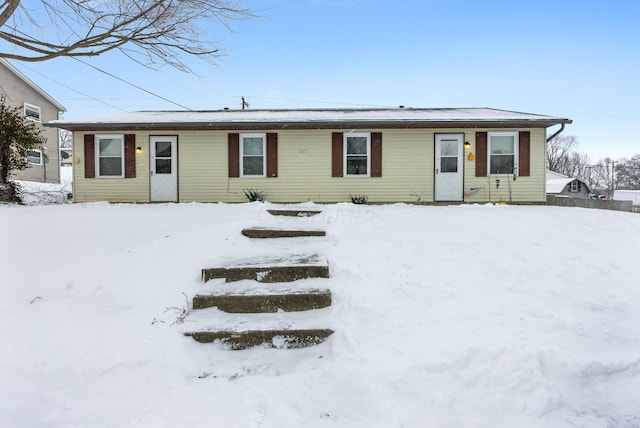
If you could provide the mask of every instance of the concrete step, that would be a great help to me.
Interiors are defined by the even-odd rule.
[[[244,280],[255,280],[259,282],[271,283],[280,282],[292,282],[300,279],[311,278],[329,278],[329,267],[326,259],[322,259],[317,255],[293,255],[288,257],[266,258],[242,261],[231,266],[208,268],[202,269],[202,278],[203,282],[216,278],[225,278],[226,282],[230,282]]]
[[[301,237],[322,236],[326,236],[326,232],[323,230],[301,230],[283,229],[260,227],[255,227],[242,230],[242,234],[250,238],[282,238]]]
[[[330,290],[317,290],[310,290],[294,291],[286,293],[270,294],[231,294],[231,293],[212,295],[196,295],[193,299],[193,309],[200,309],[212,307],[216,307],[222,311],[232,313],[274,313],[280,310],[286,312],[305,311],[327,307],[331,305],[331,294]]]
[[[279,216],[302,217],[309,217],[314,216],[321,213],[323,211],[313,210],[291,210],[271,209],[266,210],[271,214],[275,216]]]
[[[298,330],[278,329],[276,330],[259,330],[237,331],[214,331],[188,332],[184,334],[201,343],[212,343],[218,341],[233,350],[240,350],[258,346],[262,346],[270,348],[287,349],[294,349],[308,347],[316,345],[322,342],[334,332],[330,329],[300,329]]]

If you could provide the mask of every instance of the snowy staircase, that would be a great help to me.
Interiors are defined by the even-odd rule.
[[[309,217],[314,216],[321,213],[321,211],[311,210],[289,210],[275,209],[271,209],[266,211],[275,216],[301,217]]]
[[[292,282],[300,279],[311,278],[329,278],[329,272],[328,262],[322,259],[316,254],[309,255],[292,255],[288,257],[278,257],[246,260],[236,263],[231,266],[208,268],[202,270],[202,280],[205,282],[215,278],[224,278],[226,282],[230,282],[250,279],[260,282],[272,283],[279,282]]]
[[[280,311],[290,312],[297,311],[305,311],[327,307],[331,305],[331,294],[329,290],[315,289],[311,290],[296,290],[271,294],[267,293],[261,294],[252,294],[232,293],[205,295],[196,295],[193,299],[193,309],[199,309],[215,307],[222,311],[232,313],[274,313]]]
[[[226,313],[254,317],[241,320],[230,328],[208,328],[204,331],[189,332],[183,333],[202,343],[220,342],[233,351],[258,346],[291,349],[312,346],[322,342],[334,332],[330,329],[318,328],[312,324],[318,317],[297,317],[294,328],[291,322],[280,320],[285,312],[303,312],[325,308],[331,306],[331,293],[329,289],[310,288],[308,284],[300,285],[299,281],[314,278],[329,278],[329,262],[315,254],[299,254],[283,257],[273,257],[240,261],[231,265],[202,269],[202,282],[217,282],[218,289],[209,294],[194,295],[192,307],[196,313],[205,313],[213,308]],[[275,238],[318,237],[326,236],[324,230],[298,229],[276,229],[256,227],[243,230],[241,234],[254,239]],[[271,215],[303,218],[317,215],[321,211],[299,210],[267,210]],[[231,320],[227,318],[220,324],[228,324]],[[226,282],[234,284],[223,286]]]
[[[321,230],[307,230],[285,229],[269,228],[255,227],[253,228],[249,228],[242,230],[242,234],[250,238],[257,238],[261,239],[268,238],[283,238],[298,237],[321,236],[325,236],[325,231]]]

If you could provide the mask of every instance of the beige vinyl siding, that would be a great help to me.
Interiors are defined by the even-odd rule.
[[[58,119],[59,109],[40,93],[0,63],[0,86],[2,94],[6,96],[7,104],[12,107],[18,107],[21,114],[24,114],[24,103],[40,107],[40,122],[34,122],[46,141],[44,147],[38,148],[43,154],[43,165],[30,165],[24,170],[15,172],[11,179],[40,182],[59,183],[60,179],[58,128],[44,128],[42,123]]]
[[[178,189],[180,202],[245,202],[244,189],[262,190],[270,202],[295,202],[314,201],[319,203],[348,201],[350,195],[367,195],[370,202],[432,202],[434,195],[434,142],[436,133],[463,133],[465,141],[471,142],[471,150],[465,150],[464,191],[474,187],[482,188],[476,194],[465,198],[465,202],[509,201],[509,184],[513,202],[541,202],[545,200],[544,129],[531,129],[531,177],[519,177],[509,183],[506,176],[502,176],[500,188],[495,190],[495,177],[475,177],[475,162],[467,159],[468,151],[475,152],[475,131],[493,131],[493,129],[366,129],[357,132],[382,132],[382,177],[332,177],[332,132],[350,132],[344,129],[324,130],[285,130],[267,129],[259,132],[276,132],[278,136],[278,178],[228,178],[228,131],[155,131],[151,133],[136,132],[136,145],[143,148],[143,154],[136,154],[136,179],[84,179],[83,133],[74,133],[74,200],[78,202],[108,200],[115,202],[149,202],[149,136],[178,135]]]
[[[279,161],[278,178],[266,178],[256,179],[232,178],[229,183],[230,195],[239,195],[238,201],[244,201],[243,189],[251,188],[263,191],[268,195],[268,200],[275,202],[298,202],[302,201],[329,202],[348,201],[350,195],[369,195],[369,202],[383,202],[416,201],[418,194],[430,201],[433,193],[432,175],[433,165],[433,140],[431,132],[422,130],[383,130],[382,177],[331,177],[331,161],[332,155],[331,136],[332,132],[344,132],[344,130],[337,130],[295,131],[278,131],[278,141]],[[376,132],[381,130],[371,129],[366,132]]]
[[[545,129],[534,128],[530,129],[513,129],[513,131],[530,131],[530,176],[518,176],[514,182],[512,176],[503,176],[475,177],[475,161],[468,161],[469,152],[476,154],[475,132],[492,132],[496,129],[475,129],[471,132],[466,132],[465,136],[466,140],[471,143],[471,148],[465,151],[465,167],[464,189],[468,190],[474,187],[481,188],[474,195],[464,197],[466,202],[501,202],[546,202],[545,187],[545,163],[546,133]],[[500,178],[500,186],[496,189],[496,178]]]
[[[244,196],[240,196],[227,193],[228,175],[227,142],[227,132],[184,131],[179,134],[178,143],[178,185],[180,202],[226,202],[247,200]]]
[[[136,147],[142,147],[142,153],[136,153],[136,178],[84,178],[85,172],[84,133],[74,132],[73,137],[73,194],[74,202],[92,202],[99,201],[122,202],[149,202],[149,133],[136,133]],[[125,134],[122,132],[110,132],[110,134]],[[106,134],[101,131],[95,134]]]

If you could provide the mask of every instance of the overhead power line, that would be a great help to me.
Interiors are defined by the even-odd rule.
[[[168,102],[189,111],[193,111],[193,109],[173,101],[167,98],[150,91],[130,82],[111,73],[101,69],[93,65],[79,59],[80,58],[72,57],[73,59],[90,67],[104,74],[109,76],[138,89],[153,96]]]
[[[20,65],[34,73],[72,91],[85,97],[105,105],[112,108],[125,112],[127,112],[127,110],[111,104],[87,94],[84,93],[70,86],[58,81],[27,66],[23,64]]]

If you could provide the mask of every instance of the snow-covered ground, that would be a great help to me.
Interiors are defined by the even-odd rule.
[[[60,183],[44,183],[24,181],[16,181],[19,185],[21,189],[21,196],[22,200],[25,205],[36,205],[51,204],[70,203],[71,199],[69,195],[72,191],[72,167],[65,166],[60,168]]]
[[[0,301],[0,427],[178,428],[191,427],[640,427],[640,214],[574,208],[474,205],[440,207],[399,205],[375,206],[302,204],[324,212],[316,217],[282,219],[265,213],[270,204],[205,204],[117,205],[97,203],[41,206],[0,206],[4,234],[0,248]],[[263,315],[229,315],[211,308],[173,325],[188,298],[204,290],[231,285],[200,282],[200,269],[236,259],[316,252],[330,262],[331,279],[304,280],[300,286],[332,289],[333,306],[320,311]],[[256,348],[240,352],[198,343],[182,335],[184,331],[220,326],[239,329],[257,325],[332,327],[336,331],[323,345],[297,350]],[[246,226],[301,226],[326,229],[327,238],[252,241],[239,233]]]

